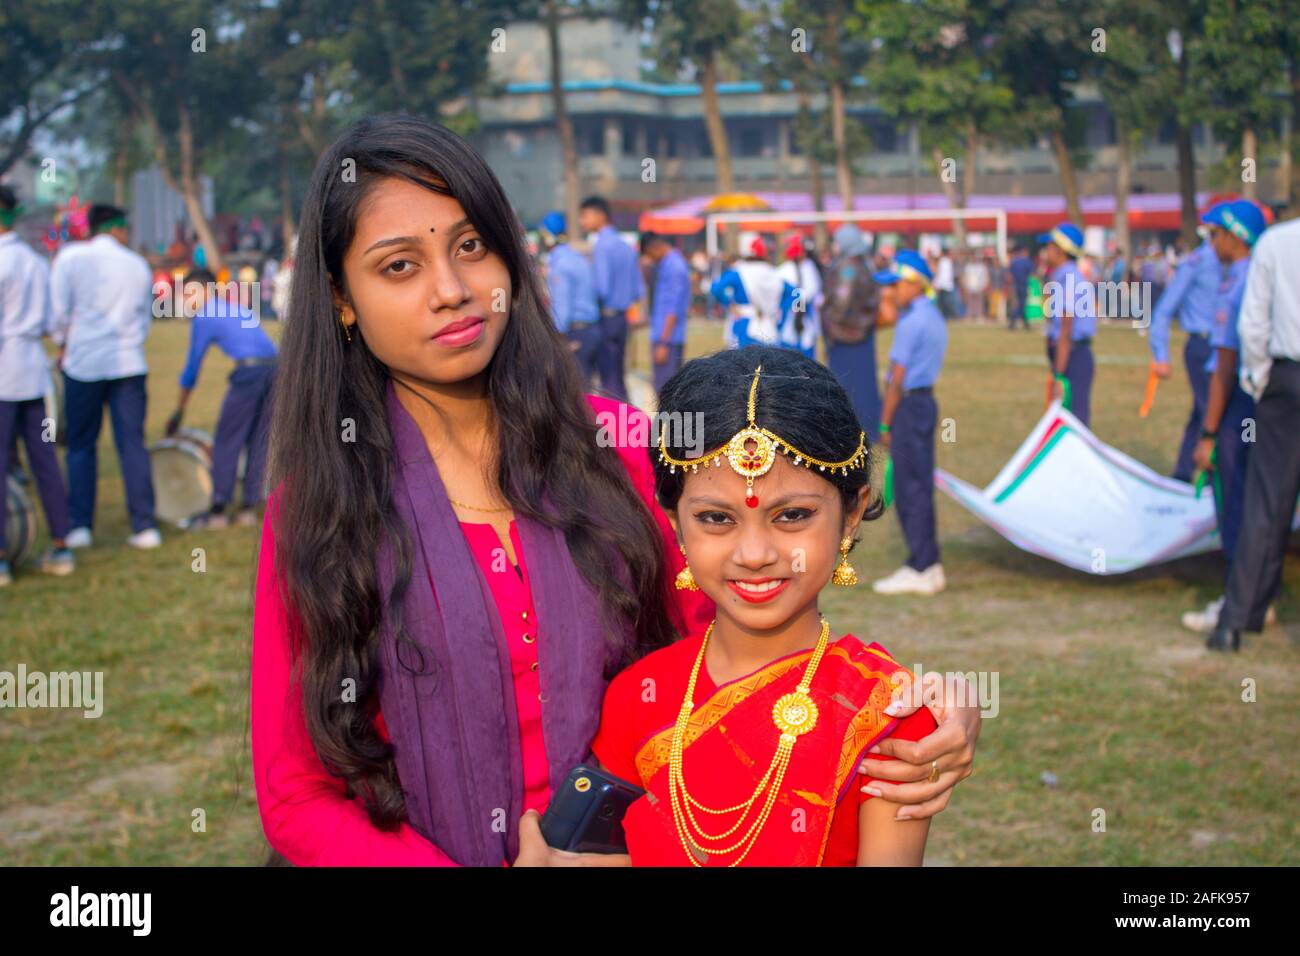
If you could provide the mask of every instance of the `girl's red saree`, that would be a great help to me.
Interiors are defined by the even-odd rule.
[[[815,729],[797,739],[776,804],[742,865],[775,866],[855,865],[858,851],[858,808],[867,795],[859,790],[869,780],[856,772],[867,749],[889,734],[916,740],[928,734],[937,725],[926,708],[901,721],[884,714],[895,687],[911,675],[877,644],[866,645],[848,634],[829,646],[809,690],[820,714]],[[687,638],[651,655],[619,674],[607,690],[594,752],[605,769],[646,789],[647,794],[633,804],[623,822],[633,865],[691,866],[674,822],[668,794],[668,764],[674,723],[703,637]],[[709,807],[729,807],[748,799],[771,762],[780,735],[771,717],[774,702],[797,687],[811,655],[810,649],[784,657],[747,676],[716,687],[702,666],[684,743],[683,772],[690,795]],[[723,833],[740,814],[713,815],[695,810],[695,819],[709,833]],[[708,846],[730,846],[744,835],[762,803],[762,798],[730,838]],[[737,851],[700,860],[704,865],[725,866],[741,854]]]

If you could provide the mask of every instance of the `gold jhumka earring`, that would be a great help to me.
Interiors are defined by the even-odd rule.
[[[856,571],[848,561],[848,553],[853,543],[851,537],[847,536],[841,540],[839,549],[841,557],[832,574],[832,580],[833,584],[847,587],[856,585],[859,581]]]
[[[675,585],[676,589],[690,591],[700,591],[688,563],[676,576]],[[678,545],[684,558],[685,554],[684,546]]]

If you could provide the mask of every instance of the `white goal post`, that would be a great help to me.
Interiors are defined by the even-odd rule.
[[[831,221],[852,221],[859,222],[907,220],[919,223],[955,219],[993,219],[995,223],[997,254],[1004,264],[1007,260],[1007,215],[1004,209],[963,209],[830,212],[725,212],[705,213],[707,236],[707,252],[712,257],[718,254],[718,223],[740,222],[749,223],[775,222],[780,223],[813,223]]]

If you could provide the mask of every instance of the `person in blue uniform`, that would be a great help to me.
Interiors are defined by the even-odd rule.
[[[1086,427],[1090,424],[1090,402],[1094,371],[1092,339],[1096,331],[1096,288],[1084,276],[1077,266],[1077,259],[1084,253],[1082,232],[1071,223],[1065,221],[1038,238],[1045,246],[1043,254],[1050,278],[1043,291],[1043,306],[1046,319],[1047,353],[1050,369],[1055,379],[1054,396],[1060,401],[1064,395],[1063,382],[1069,383],[1070,400],[1069,409]]]
[[[598,373],[603,336],[596,296],[594,267],[590,259],[572,246],[568,241],[566,217],[556,210],[547,214],[541,222],[539,232],[543,246],[549,250],[546,262],[546,273],[553,317],[557,328],[568,340],[578,366],[584,392],[590,389],[593,377]]]
[[[1155,304],[1149,331],[1149,342],[1156,375],[1164,380],[1171,376],[1169,341],[1171,320],[1175,313],[1188,337],[1183,350],[1184,363],[1193,395],[1193,405],[1186,424],[1173,476],[1176,480],[1191,481],[1193,470],[1193,453],[1201,432],[1209,385],[1209,374],[1206,370],[1212,355],[1210,337],[1223,269],[1211,243],[1207,241],[1187,256],[1178,268],[1173,279]],[[1204,221],[1220,207],[1216,206],[1208,210]]]
[[[0,185],[0,587],[12,583],[12,569],[8,554],[6,478],[12,470],[19,437],[26,448],[28,465],[46,516],[53,546],[38,560],[42,572],[63,576],[75,570],[75,559],[65,540],[71,528],[65,485],[52,441],[48,441],[44,396],[50,381],[41,339],[49,333],[49,271],[46,260],[20,239],[13,226],[22,209],[12,188]]]
[[[654,386],[657,393],[681,366],[687,334],[687,322],[691,293],[691,277],[689,265],[682,254],[667,237],[660,234],[650,233],[643,237],[644,252],[656,263],[653,295],[651,301],[650,336]]]
[[[712,283],[711,294],[727,311],[728,319],[724,339],[729,347],[738,348],[753,345],[788,347],[794,339],[784,332],[793,318],[799,291],[783,278],[768,259],[769,251],[763,238],[755,233],[740,237],[742,257],[735,262]]]
[[[580,208],[580,225],[588,234],[594,234],[592,257],[603,338],[599,356],[600,388],[608,395],[622,401],[628,398],[625,380],[625,358],[628,333],[627,310],[645,296],[645,288],[637,250],[623,240],[613,226],[609,204],[603,197],[591,196],[583,201]]]
[[[199,268],[186,275],[184,288],[187,303],[193,301],[198,307],[191,323],[190,345],[186,364],[180,376],[180,392],[177,408],[167,422],[166,433],[170,436],[177,433],[208,348],[214,343],[235,362],[214,434],[212,460],[213,498],[211,510],[192,517],[188,527],[218,529],[230,525],[226,510],[233,502],[240,452],[246,452],[242,505],[235,522],[243,527],[257,523],[255,508],[265,499],[264,476],[272,393],[277,359],[276,347],[251,311],[225,297],[211,272]]]
[[[947,342],[946,322],[931,296],[933,275],[923,256],[911,249],[898,252],[892,269],[875,274],[876,282],[887,287],[898,316],[881,418],[881,442],[891,452],[896,509],[909,554],[905,565],[889,576],[872,584],[876,593],[934,595],[946,586],[937,537],[934,497],[935,434],[938,417],[933,388],[943,363]]]
[[[1214,300],[1210,341],[1214,350],[1208,362],[1210,379],[1202,430],[1194,447],[1193,460],[1198,469],[1213,473],[1214,497],[1223,552],[1230,569],[1237,549],[1243,518],[1247,464],[1254,437],[1255,400],[1238,384],[1238,357],[1241,349],[1238,322],[1250,264],[1251,249],[1265,228],[1264,215],[1254,203],[1244,199],[1213,206],[1202,219],[1211,229],[1209,244],[1225,270]],[[1184,625],[1201,632],[1214,632],[1224,600],[1221,596],[1202,611],[1184,615]]]

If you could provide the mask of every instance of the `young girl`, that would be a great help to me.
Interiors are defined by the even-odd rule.
[[[703,415],[705,455],[693,458],[671,444],[671,429],[664,429],[656,471],[657,494],[677,530],[688,561],[678,586],[697,587],[716,603],[716,617],[705,633],[653,653],[617,676],[608,689],[594,751],[603,767],[649,791],[629,808],[624,823],[632,865],[920,865],[929,820],[896,820],[893,806],[871,798],[872,781],[858,772],[863,753],[888,734],[915,740],[934,730],[934,719],[923,709],[900,722],[883,712],[911,675],[878,645],[834,632],[817,607],[825,584],[851,585],[857,578],[847,559],[860,522],[882,513],[879,496],[871,497],[868,444],[845,392],[826,368],[793,351],[753,346],[690,361],[663,389],[659,410],[673,416]]]
[[[443,127],[409,116],[364,119],[321,155],[305,197],[272,423],[271,488],[259,562],[253,642],[251,723],[254,777],[264,830],[272,847],[294,864],[558,864],[619,862],[552,851],[540,842],[535,818],[573,766],[588,758],[608,678],[623,666],[683,634],[702,633],[713,613],[706,595],[672,591],[671,579],[683,565],[669,521],[654,503],[652,464],[644,448],[624,447],[596,415],[643,433],[633,409],[583,393],[565,342],[548,314],[520,224],[494,174],[467,143]],[[976,708],[954,708],[930,743],[945,772],[935,785],[921,784],[922,767],[899,762],[897,801],[921,815],[936,812],[968,769],[980,719]]]

